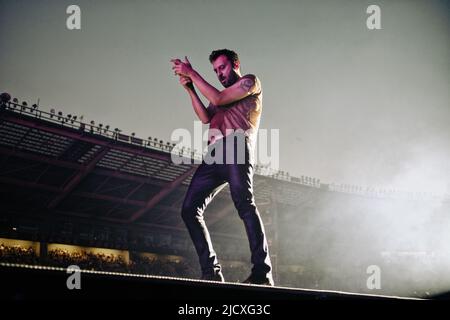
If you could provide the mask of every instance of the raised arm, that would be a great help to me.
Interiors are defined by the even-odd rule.
[[[178,59],[173,59],[172,62],[174,64],[172,69],[174,70],[176,74],[185,76],[190,78],[200,91],[213,105],[220,106],[226,105],[238,100],[242,99],[256,91],[256,77],[252,75],[248,75],[241,78],[231,86],[221,91],[220,91],[206,81],[197,71],[193,69],[186,57],[186,63]]]
[[[206,124],[210,122],[210,118],[206,108],[196,92],[192,84],[191,79],[188,78],[183,76],[180,76],[180,82],[186,90],[190,96],[192,105],[195,112],[198,117],[202,122],[202,123]]]
[[[256,85],[256,80],[254,76],[245,76],[241,78],[235,83],[231,86],[220,91],[211,85],[206,81],[202,78],[200,74],[193,69],[190,76],[193,82],[204,96],[214,105],[219,106],[227,105],[235,101],[240,100],[253,93],[254,93]]]

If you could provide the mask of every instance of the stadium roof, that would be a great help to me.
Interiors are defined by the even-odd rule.
[[[185,193],[197,165],[191,160],[184,164],[176,164],[171,161],[171,152],[175,152],[174,146],[157,140],[144,140],[123,134],[117,129],[113,131],[101,125],[83,123],[73,116],[54,111],[46,112],[34,107],[23,106],[16,101],[3,105],[0,112],[0,189],[3,212],[41,216],[60,217],[67,216],[130,224],[185,229],[180,217],[180,210]],[[229,216],[238,219],[237,214],[229,215],[235,211],[227,186],[210,205],[207,222],[211,226]],[[271,194],[267,187],[267,181],[272,179],[260,176],[255,181],[255,186],[258,190],[257,201],[263,209],[271,203]],[[189,158],[195,155],[183,150],[178,150],[182,156]]]
[[[108,125],[96,124],[92,121],[88,124],[75,116],[54,111],[44,112],[35,105],[29,107],[25,103],[19,104],[16,99],[11,102],[4,102],[0,108],[0,196],[3,212],[40,216],[61,217],[66,216],[128,224],[180,229],[185,229],[180,217],[180,210],[187,187],[197,166],[192,160],[182,164],[175,164],[171,159],[171,153],[175,152],[189,160],[195,159],[199,156],[190,150],[178,149],[173,145],[154,138],[146,140],[123,134],[118,129],[110,130]],[[387,196],[382,193],[367,193],[361,188],[341,190],[332,185],[322,185],[319,180],[306,177],[297,178],[284,174],[274,176],[256,174],[254,179],[255,197],[260,211],[271,211],[275,201],[296,206],[305,201],[313,201],[317,198],[319,189],[326,191],[354,193],[365,196]],[[214,233],[216,222],[221,221],[220,230],[226,232],[225,224],[233,225],[238,218],[230,196],[227,186],[207,208],[208,224]]]

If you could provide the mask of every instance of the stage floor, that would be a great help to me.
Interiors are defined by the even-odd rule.
[[[386,301],[421,300],[415,298],[362,294],[348,292],[317,290],[283,287],[277,286],[273,287],[235,283],[220,283],[216,282],[190,279],[148,275],[84,270],[68,270],[64,268],[4,263],[0,263],[0,280],[2,285],[1,296],[2,300],[34,300],[38,299],[91,300],[103,299],[169,301],[191,302],[196,301],[224,302],[229,301],[288,301],[311,300],[382,300]]]

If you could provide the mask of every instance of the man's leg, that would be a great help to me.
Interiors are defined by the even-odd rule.
[[[182,217],[186,225],[198,255],[202,273],[202,278],[207,279],[218,279],[213,277],[221,272],[221,268],[212,244],[209,232],[205,223],[203,214],[207,206],[218,192],[226,185],[225,181],[217,175],[215,164],[210,165],[202,163],[196,171],[192,179],[184,200],[182,208]]]
[[[273,285],[272,270],[267,241],[264,230],[263,224],[259,213],[255,204],[253,193],[253,166],[248,163],[244,164],[226,164],[231,195],[240,217],[243,220],[248,238],[251,252],[251,261],[253,265],[251,278],[247,279],[250,283],[268,284]]]

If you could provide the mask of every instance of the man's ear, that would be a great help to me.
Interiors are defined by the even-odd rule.
[[[240,68],[240,63],[241,62],[238,61],[234,62],[233,67],[236,71],[237,70]]]

